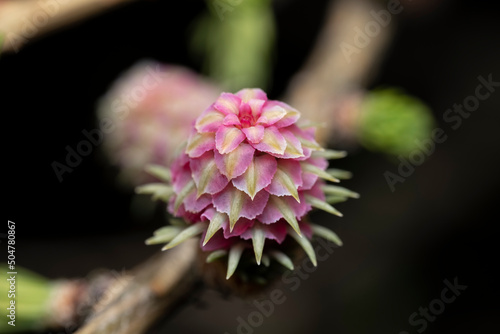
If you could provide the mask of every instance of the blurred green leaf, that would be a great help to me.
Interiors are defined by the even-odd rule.
[[[234,91],[248,87],[257,87],[265,89],[271,76],[271,58],[275,34],[274,18],[270,0],[251,0],[237,1],[206,0],[211,13],[204,14],[195,24],[191,38],[191,44],[192,50],[203,62],[204,71],[221,85],[225,90]]]
[[[0,307],[3,311],[2,320],[0,323],[0,333],[11,333],[44,328],[44,320],[48,315],[48,306],[51,294],[54,284],[47,279],[27,269],[17,266],[15,271],[17,274],[13,275],[5,274],[4,279],[0,280],[0,290],[4,296],[0,300]],[[6,316],[10,311],[6,309],[11,306],[11,301],[15,301],[15,326],[8,325],[8,321],[12,321]],[[7,279],[11,276],[15,276],[15,291],[10,289],[10,284]],[[0,269],[4,273],[10,272],[6,264],[2,264]]]
[[[367,94],[361,106],[361,116],[358,131],[359,139],[362,145],[371,150],[381,152],[392,155],[401,155],[406,157],[413,151],[418,148],[417,142],[429,137],[432,129],[435,124],[434,118],[429,107],[420,100],[404,93],[402,90],[394,88],[384,88],[375,90]]]

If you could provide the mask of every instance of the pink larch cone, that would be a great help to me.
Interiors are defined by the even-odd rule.
[[[272,258],[288,268],[293,269],[292,260],[279,249],[282,242],[289,237],[293,238],[303,247],[313,264],[317,265],[315,255],[309,240],[315,234],[340,244],[340,239],[331,231],[323,227],[306,223],[303,218],[315,207],[337,215],[342,216],[329,202],[337,202],[348,197],[359,197],[356,193],[337,186],[327,185],[326,181],[337,182],[349,173],[337,170],[326,170],[328,166],[327,158],[339,158],[345,156],[344,152],[325,150],[315,141],[313,128],[302,128],[297,123],[301,113],[283,102],[268,100],[266,95],[261,89],[244,89],[234,94],[224,93],[196,119],[185,149],[175,160],[171,167],[171,176],[158,170],[156,174],[172,185],[150,185],[145,187],[159,198],[168,199],[168,211],[188,223],[187,227],[172,226],[161,229],[147,243],[169,242],[163,249],[168,249],[193,236],[202,235],[201,250],[213,252],[208,256],[208,262],[228,254],[227,279],[234,273],[245,249],[252,248],[257,265]]]

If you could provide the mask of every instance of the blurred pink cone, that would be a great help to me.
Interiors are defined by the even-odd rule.
[[[151,61],[143,61],[136,64],[115,81],[111,88],[99,102],[98,111],[98,117],[113,124],[113,130],[106,134],[104,145],[105,152],[113,164],[120,168],[120,180],[133,187],[152,179],[149,175],[144,172],[144,167],[149,164],[169,165],[172,161],[178,147],[188,138],[193,122],[199,114],[200,110],[206,109],[218,96],[217,87],[187,68],[171,65],[165,65]]]

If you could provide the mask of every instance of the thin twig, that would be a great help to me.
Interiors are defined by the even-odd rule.
[[[339,0],[331,2],[326,17],[324,27],[308,60],[302,70],[296,74],[290,84],[286,93],[285,100],[300,111],[309,120],[315,123],[321,123],[325,126],[318,129],[317,135],[320,142],[326,143],[332,136],[335,129],[335,110],[345,95],[364,86],[376,72],[385,51],[392,38],[394,30],[394,22],[385,27],[380,27],[379,33],[371,38],[368,44],[362,48],[358,48],[359,53],[354,53],[348,57],[347,53],[343,52],[341,46],[348,44],[353,47],[357,47],[354,40],[356,26],[363,31],[367,23],[374,20],[369,11],[381,9],[372,1],[366,0]]]
[[[75,334],[134,334],[143,333],[160,319],[166,316],[175,309],[177,305],[190,296],[200,281],[200,271],[196,257],[199,246],[197,240],[192,239],[170,250],[152,258],[134,271],[136,274],[126,286],[122,289],[122,293],[118,294],[96,314],[92,314],[86,322]]]
[[[24,44],[37,37],[46,33],[70,24],[80,21],[98,13],[105,11],[117,6],[135,0],[80,0],[50,1],[28,0],[23,1],[15,0],[10,0],[6,1],[0,1],[0,34],[4,35],[4,43],[2,52],[7,51],[18,51]]]

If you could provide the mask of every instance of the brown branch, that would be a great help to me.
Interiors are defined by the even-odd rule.
[[[159,254],[134,270],[135,276],[104,306],[89,318],[75,334],[134,334],[143,333],[160,319],[172,312],[180,303],[190,296],[200,282],[200,270],[197,259],[197,254],[199,246],[197,240],[191,239],[167,252]]]
[[[0,34],[4,34],[4,40],[3,51],[17,51],[26,43],[34,38],[67,25],[80,21],[96,14],[135,0],[82,0],[50,1],[28,0],[23,1],[15,0],[0,1]]]
[[[324,143],[333,137],[336,130],[336,120],[340,118],[334,115],[337,108],[347,94],[364,86],[375,73],[385,51],[392,38],[394,30],[394,23],[380,28],[380,32],[370,39],[370,43],[362,48],[358,48],[359,53],[353,53],[347,58],[341,48],[341,44],[345,43],[356,48],[354,41],[355,32],[354,28],[358,27],[363,30],[368,22],[374,20],[369,11],[381,9],[372,1],[366,0],[339,0],[331,2],[326,18],[325,25],[307,62],[304,67],[292,80],[287,90],[285,99],[293,106],[302,112],[306,118],[316,123],[323,123],[324,127],[318,129],[318,139]]]

